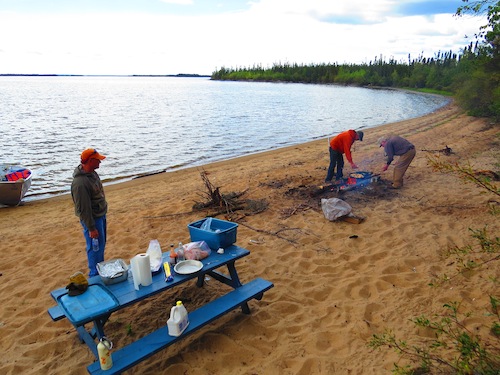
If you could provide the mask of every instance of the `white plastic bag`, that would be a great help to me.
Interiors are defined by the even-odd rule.
[[[153,272],[155,272],[159,270],[162,264],[162,252],[161,247],[159,241],[155,239],[156,240],[151,240],[148,248],[146,254],[148,254],[150,259],[150,264],[152,273]]]
[[[200,227],[201,230],[208,231],[212,231],[211,226],[212,221],[212,217],[207,217]]]
[[[321,199],[321,204],[324,215],[328,220],[333,221],[343,216],[347,215],[352,212],[352,208],[349,204],[342,200],[337,198],[331,198],[329,199]]]

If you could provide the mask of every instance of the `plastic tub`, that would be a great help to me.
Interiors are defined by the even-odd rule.
[[[205,241],[212,250],[216,250],[230,246],[236,242],[238,225],[239,224],[214,218],[204,218],[206,219],[199,220],[189,224],[188,227],[192,242],[199,241]],[[205,221],[211,219],[210,230],[201,229]]]

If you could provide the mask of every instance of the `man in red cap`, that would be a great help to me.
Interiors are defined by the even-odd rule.
[[[104,192],[103,186],[99,177],[95,170],[99,168],[100,164],[106,157],[100,154],[94,149],[86,149],[81,154],[81,162],[79,166],[75,168],[71,188],[71,193],[75,208],[75,213],[80,219],[86,243],[86,248],[88,263],[90,277],[98,274],[96,267],[97,263],[104,261],[104,252],[106,241],[106,223],[107,203]]]
[[[348,161],[353,169],[358,169],[357,165],[353,162],[351,154],[351,146],[356,140],[363,141],[364,134],[362,131],[348,130],[339,134],[331,139],[329,148],[330,156],[330,163],[325,181],[327,183],[331,183],[334,174],[335,166],[336,170],[335,177],[336,181],[340,181],[343,177],[343,173],[344,161],[343,154],[345,154]]]

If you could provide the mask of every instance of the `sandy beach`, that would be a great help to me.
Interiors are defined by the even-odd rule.
[[[491,277],[500,278],[498,261],[487,264],[480,270],[456,277],[443,286],[433,288],[428,285],[435,276],[456,274],[457,263],[441,255],[449,248],[474,243],[469,228],[482,229],[487,225],[488,232],[498,234],[499,220],[490,213],[490,206],[497,205],[499,197],[453,175],[433,170],[427,161],[430,155],[450,163],[469,163],[475,171],[499,171],[499,131],[486,120],[467,116],[453,103],[427,116],[365,130],[364,141],[354,143],[353,158],[360,170],[381,173],[385,157],[376,142],[380,136],[391,133],[405,137],[416,146],[417,156],[406,173],[404,188],[392,190],[385,188],[392,175],[392,166],[374,187],[344,193],[320,192],[329,162],[327,139],[175,172],[159,174],[105,187],[109,207],[106,259],[121,258],[128,262],[135,255],[146,251],[150,240],[158,239],[164,252],[171,243],[190,242],[187,224],[214,213],[213,209],[193,211],[193,204],[204,201],[205,188],[201,172],[223,193],[244,192],[240,199],[269,204],[261,213],[248,208],[216,217],[238,222],[237,245],[249,249],[251,254],[236,263],[243,282],[259,277],[272,281],[274,286],[261,301],[250,301],[251,315],[244,315],[237,309],[138,365],[126,373],[135,374],[233,375],[280,374],[389,374],[399,356],[391,349],[373,350],[366,345],[372,336],[390,329],[401,339],[426,338],[430,333],[417,327],[409,320],[420,315],[442,314],[445,302],[460,301],[464,310],[478,313],[464,323],[469,327],[483,331],[488,321],[484,313],[489,305],[489,295],[499,295]],[[87,273],[84,239],[69,195],[27,203],[22,206],[0,209],[0,235],[3,253],[0,268],[0,374],[87,374],[86,368],[94,359],[87,346],[79,342],[75,329],[66,319],[53,323],[46,310],[54,305],[50,292],[67,284],[71,275],[78,270]],[[209,282],[201,290],[193,283],[142,302],[112,315],[105,331],[117,349],[165,324],[176,299],[182,299],[189,311],[226,292],[215,282]],[[351,204],[354,214],[365,218],[360,224],[327,220],[321,211],[320,200],[327,197],[338,197]],[[447,146],[453,150],[451,156],[440,152]],[[105,160],[100,173],[105,174]],[[347,163],[345,173],[352,172]]]

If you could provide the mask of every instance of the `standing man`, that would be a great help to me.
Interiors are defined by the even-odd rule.
[[[335,178],[337,182],[343,178],[343,171],[344,163],[343,154],[345,154],[348,161],[353,169],[358,169],[357,165],[353,162],[350,149],[353,143],[357,140],[362,141],[365,134],[361,131],[348,130],[339,134],[331,139],[329,148],[330,158],[330,163],[325,181],[327,183],[331,183],[336,166]]]
[[[384,172],[388,169],[393,160],[395,155],[400,156],[394,167],[393,182],[390,188],[398,189],[403,186],[403,177],[406,171],[416,154],[416,151],[414,145],[402,137],[394,135],[381,137],[378,141],[380,147],[384,147],[385,154],[387,158],[386,165],[382,168]]]
[[[71,188],[71,193],[75,208],[75,213],[80,219],[86,243],[86,249],[89,271],[89,278],[98,274],[96,265],[104,260],[104,253],[106,241],[106,223],[107,203],[104,192],[103,186],[99,177],[95,170],[99,168],[100,164],[106,157],[100,154],[94,149],[86,149],[81,154],[81,164],[74,170]],[[98,244],[93,245],[93,239],[98,239]]]

